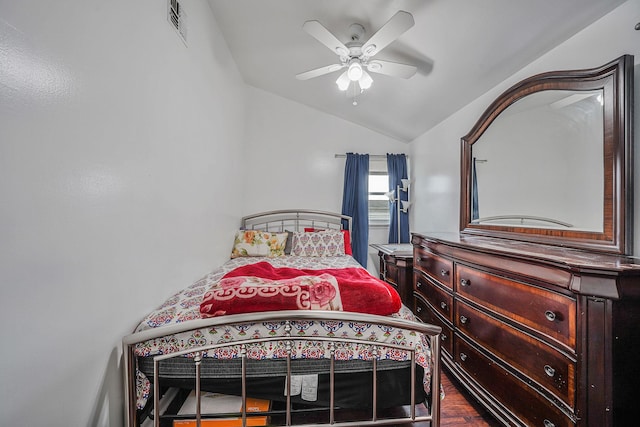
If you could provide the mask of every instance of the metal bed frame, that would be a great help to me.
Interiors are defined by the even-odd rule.
[[[360,426],[402,424],[430,421],[432,427],[439,427],[440,421],[440,326],[390,317],[348,312],[304,310],[289,310],[240,314],[194,320],[156,328],[131,334],[123,338],[125,405],[125,427],[137,427],[139,423],[136,405],[136,356],[134,352],[136,344],[158,338],[195,330],[234,324],[265,322],[285,322],[284,335],[254,339],[245,339],[191,348],[173,353],[154,356],[153,405],[153,421],[155,427],[160,427],[161,408],[159,382],[159,365],[162,360],[189,355],[195,364],[196,426],[200,427],[203,417],[201,410],[200,368],[203,352],[222,347],[240,346],[241,364],[241,392],[242,404],[240,414],[243,426],[247,426],[246,346],[253,343],[273,341],[284,342],[286,347],[287,385],[285,417],[285,426],[292,426],[291,385],[292,381],[291,356],[292,343],[303,341],[327,341],[331,353],[329,377],[330,390],[329,419],[324,424],[294,424],[300,427],[308,427],[321,425],[344,426]],[[409,416],[390,418],[377,418],[377,357],[372,359],[372,411],[370,420],[341,422],[336,421],[334,403],[334,343],[357,343],[371,346],[375,356],[379,347],[392,348],[407,352],[411,360],[411,400]],[[392,327],[425,335],[430,345],[431,357],[431,393],[428,400],[429,415],[417,416],[415,393],[415,374],[416,370],[415,349],[409,345],[371,342],[364,336],[360,338],[321,337],[303,338],[291,334],[292,323],[305,321],[330,322],[359,322]],[[241,225],[245,228],[278,231],[293,227],[298,231],[305,226],[333,228],[342,228],[344,223],[351,230],[351,218],[343,215],[319,211],[300,210],[284,211],[267,212],[244,217]],[[262,413],[251,413],[252,417]]]
[[[285,231],[292,227],[294,229],[290,231],[302,231],[304,227],[323,227],[329,229],[343,229],[352,231],[352,218],[349,216],[331,212],[312,210],[278,210],[259,213],[246,216],[241,219],[241,228],[276,232],[277,231]]]

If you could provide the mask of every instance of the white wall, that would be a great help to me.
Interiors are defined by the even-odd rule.
[[[183,285],[189,284],[228,257],[228,244],[241,213],[242,193],[227,184],[233,165],[241,161],[244,121],[244,87],[206,0],[182,0],[189,15],[188,48],[184,45],[166,19],[166,1],[24,0],[0,2],[0,255],[0,426],[121,426],[123,409],[120,341],[146,313]]]
[[[407,144],[335,117],[252,87],[247,87],[247,119],[245,159],[238,166],[247,182],[243,208],[244,214],[276,209],[301,208],[341,212],[345,159],[335,158],[335,154],[354,152],[366,154],[406,153],[409,148]],[[387,229],[370,229],[370,243],[386,242]],[[370,256],[368,264],[370,271],[377,266],[377,261]]]
[[[633,30],[640,16],[640,0],[630,0],[529,65],[451,116],[430,131],[422,135],[411,143],[411,168],[414,181],[412,197],[416,201],[411,216],[412,230],[421,232],[436,231],[458,232],[459,227],[460,157],[460,138],[467,134],[476,121],[493,100],[512,85],[525,78],[542,72],[555,70],[593,68],[604,64],[624,54],[635,55],[635,95],[636,103],[635,116],[636,142],[640,131],[640,120],[637,106],[640,101],[640,31]],[[635,253],[640,253],[640,207],[635,210]],[[635,172],[636,189],[635,193],[636,207],[640,206],[640,173]],[[638,151],[637,142],[634,147]]]

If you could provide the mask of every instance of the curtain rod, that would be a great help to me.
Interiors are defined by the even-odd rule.
[[[370,154],[369,157],[371,159],[385,159],[386,161],[387,156],[386,154],[382,155],[374,154]],[[345,154],[335,154],[335,158],[345,158],[348,156]],[[409,155],[405,154],[405,158],[409,158]]]

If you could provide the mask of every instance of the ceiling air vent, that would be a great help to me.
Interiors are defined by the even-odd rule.
[[[187,40],[187,19],[186,14],[181,4],[176,0],[168,0],[168,20],[176,30],[185,44],[186,44]]]

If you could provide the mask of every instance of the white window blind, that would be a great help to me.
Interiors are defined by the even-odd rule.
[[[369,163],[369,193],[368,197],[369,203],[369,221],[370,225],[388,225],[390,220],[389,215],[389,200],[385,194],[389,189],[389,182],[386,158],[382,159],[376,158],[370,158]]]

